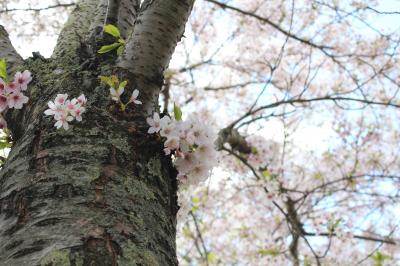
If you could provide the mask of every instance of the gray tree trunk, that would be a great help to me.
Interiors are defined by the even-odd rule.
[[[177,265],[175,238],[176,213],[178,209],[176,195],[176,172],[169,158],[163,154],[161,139],[147,134],[146,117],[158,110],[158,97],[163,80],[163,71],[168,65],[176,45],[183,33],[184,27],[195,0],[147,0],[140,6],[139,0],[82,0],[72,13],[60,36],[52,58],[45,59],[38,55],[23,61],[9,42],[7,33],[0,27],[0,57],[4,57],[11,66],[11,71],[29,69],[34,77],[28,89],[29,103],[21,110],[10,110],[6,115],[14,143],[7,162],[0,173],[0,266],[43,265],[49,266],[64,265],[106,266],[111,265]],[[49,100],[53,100],[57,93],[68,93],[72,98],[84,93],[89,100],[81,123],[74,122],[70,131],[56,130],[53,119],[43,114]],[[125,112],[119,111],[110,100],[108,88],[100,84],[98,76],[116,74],[122,79],[128,80],[127,91],[139,90],[142,106],[128,107]],[[105,22],[117,25],[128,39],[127,47],[124,54],[118,59],[114,52],[102,56],[96,53],[100,46],[111,42],[109,38],[100,31]]]

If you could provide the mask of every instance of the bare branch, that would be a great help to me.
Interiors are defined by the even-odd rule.
[[[316,44],[314,43],[309,40],[299,37],[282,28],[267,18],[259,16],[259,15],[228,5],[214,0],[204,0],[213,3],[219,6],[224,9],[229,9],[244,15],[250,16],[259,20],[269,25],[280,32],[289,37],[300,42],[321,50],[329,49],[332,48],[327,46]]]
[[[370,236],[354,235],[352,237],[356,239],[364,240],[369,241],[377,242],[392,245],[399,245],[399,240],[394,239],[385,237],[378,236],[374,237]],[[307,232],[303,235],[312,237],[327,236],[327,237],[336,236],[337,238],[337,234],[333,233],[313,233]]]
[[[27,11],[40,12],[40,11],[52,9],[57,8],[67,8],[72,7],[76,5],[77,4],[73,2],[71,3],[61,4],[51,5],[46,7],[36,8],[30,8],[32,7],[26,8],[15,8],[7,9],[0,10],[0,14],[3,13],[13,12],[20,11]]]

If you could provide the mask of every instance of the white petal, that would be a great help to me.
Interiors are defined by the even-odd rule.
[[[136,88],[133,92],[131,97],[135,99],[138,97],[139,93],[139,92]]]
[[[68,122],[63,122],[65,123],[62,123],[64,129],[67,130],[68,130],[69,126]]]
[[[61,128],[62,124],[62,121],[58,120],[55,124],[54,126],[58,128],[57,129]]]
[[[53,110],[49,109],[48,109],[44,111],[44,114],[47,115],[54,115],[55,113]]]

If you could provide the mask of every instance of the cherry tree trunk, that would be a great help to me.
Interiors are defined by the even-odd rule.
[[[156,0],[140,2],[135,0],[103,1],[84,0],[78,3],[60,35],[53,56],[48,60],[37,54],[23,61],[13,48],[4,29],[0,28],[0,57],[5,58],[9,64],[10,75],[16,70],[30,69],[34,78],[28,89],[29,103],[21,110],[8,110],[6,117],[14,143],[6,163],[0,173],[0,265],[14,266],[27,265],[83,265],[87,266],[130,265],[177,265],[175,238],[176,214],[178,209],[176,194],[176,172],[169,157],[164,155],[162,141],[157,137],[147,134],[148,126],[144,119],[158,110],[158,97],[163,81],[163,73],[182,34],[194,0]],[[53,100],[58,93],[66,93],[72,98],[84,93],[88,100],[82,122],[73,121],[69,130],[55,129],[53,118],[44,115],[49,100]],[[98,76],[113,74],[128,82],[123,99],[127,100],[134,89],[138,89],[142,105],[131,105],[123,112],[111,101],[108,88],[100,83]],[[113,52],[103,55],[97,53],[97,49],[113,40],[102,32],[102,26],[106,23],[117,25],[127,42],[125,52],[119,57]]]

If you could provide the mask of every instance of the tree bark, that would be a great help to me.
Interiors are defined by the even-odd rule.
[[[84,0],[77,5],[60,36],[56,49],[50,60],[37,56],[22,62],[14,52],[12,58],[2,54],[8,62],[13,60],[23,69],[30,69],[34,78],[29,87],[29,103],[21,110],[10,111],[5,115],[11,131],[14,144],[7,161],[0,173],[0,265],[14,266],[27,265],[82,265],[86,266],[131,265],[177,265],[175,240],[177,204],[176,193],[177,188],[176,173],[169,157],[164,156],[162,141],[157,137],[147,134],[148,127],[145,120],[149,113],[158,111],[158,96],[163,79],[162,72],[167,66],[192,8],[194,0],[156,0],[144,2],[134,26],[129,29],[132,18],[122,14],[133,14],[119,10],[117,16],[126,33],[132,32],[124,55],[116,66],[115,55],[97,55],[95,49],[88,44],[93,28],[93,21],[101,21],[95,13],[108,14],[102,11],[105,6],[96,1]],[[81,123],[74,121],[68,131],[56,130],[53,119],[43,114],[49,100],[53,100],[57,93],[68,93],[71,98],[84,93],[89,101]],[[139,99],[143,101],[143,106],[129,106],[125,112],[120,111],[110,100],[108,88],[100,84],[98,76],[113,73],[128,81],[127,95],[136,88],[140,90]],[[147,69],[146,73],[134,65],[139,62]],[[5,35],[0,31],[0,43],[6,43]],[[161,21],[165,22],[165,28],[153,26]],[[115,1],[124,5],[138,1]],[[153,31],[159,31],[163,34],[148,35]],[[8,49],[15,52],[11,45],[8,40]],[[129,10],[138,10],[136,5]],[[137,45],[147,43],[148,47]],[[156,45],[160,40],[164,44]]]

